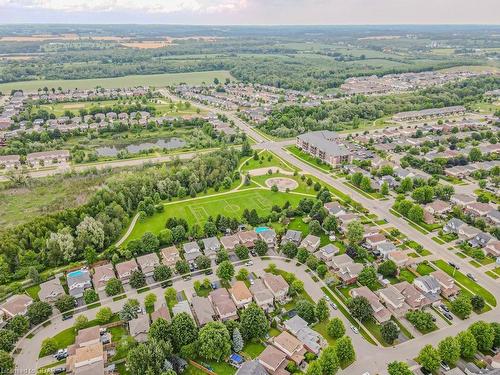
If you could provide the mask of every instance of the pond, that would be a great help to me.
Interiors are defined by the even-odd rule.
[[[137,144],[122,145],[110,146],[105,146],[96,148],[97,155],[103,157],[113,157],[117,156],[120,151],[125,150],[130,154],[135,154],[139,153],[143,151],[154,149],[165,149],[169,150],[181,148],[185,146],[186,142],[179,138],[171,138],[167,139],[160,139],[155,142],[145,142]]]

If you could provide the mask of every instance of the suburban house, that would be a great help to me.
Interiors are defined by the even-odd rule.
[[[386,237],[382,234],[378,233],[372,235],[365,238],[365,243],[367,248],[372,249],[376,249],[377,246],[387,241]]]
[[[473,238],[468,241],[471,246],[473,247],[480,248],[484,248],[489,242],[494,240],[494,237],[489,234],[490,233],[480,232]]]
[[[337,202],[335,201],[331,201],[333,202],[328,202],[324,204],[324,208],[327,210],[328,214],[333,216],[337,217],[346,213],[345,209]]]
[[[266,369],[259,361],[260,360],[254,359],[256,360],[247,361],[242,364],[239,368],[236,373],[236,375],[269,375]]]
[[[258,234],[261,239],[262,240],[267,244],[268,248],[272,250],[276,247],[277,243],[277,237],[276,232],[272,229],[267,229],[263,231],[260,231]]]
[[[458,235],[459,228],[467,224],[461,220],[457,218],[453,218],[449,220],[443,228],[443,231],[447,233],[453,233]]]
[[[191,301],[191,305],[193,313],[195,320],[200,327],[210,322],[214,322],[214,317],[217,315],[212,305],[212,304],[208,298],[198,296],[194,296]]]
[[[98,291],[103,291],[105,288],[107,282],[111,279],[116,277],[112,263],[108,263],[94,268],[94,272],[92,277],[94,288]]]
[[[458,294],[459,290],[455,283],[453,278],[441,270],[437,270],[429,274],[439,283],[440,287],[441,293],[445,298],[449,298]]]
[[[411,309],[421,309],[429,305],[430,305],[431,301],[420,292],[415,286],[411,284],[406,281],[404,281],[393,285],[404,297],[406,302]]]
[[[318,355],[322,348],[327,347],[327,341],[317,332],[311,329],[308,325],[306,321],[299,316],[297,314],[291,318],[287,320],[283,323],[286,330],[299,339],[307,350],[317,355]]]
[[[272,293],[265,285],[262,279],[256,279],[253,286],[252,284],[249,289],[253,296],[253,298],[257,305],[263,309],[264,311],[269,312],[273,310],[274,306],[274,297]]]
[[[476,202],[476,200],[474,196],[466,194],[455,194],[451,197],[450,201],[452,204],[457,205],[463,207],[469,204]]]
[[[146,277],[151,276],[153,276],[154,270],[156,267],[160,265],[159,259],[156,253],[150,253],[137,257],[136,259],[142,272],[143,272]]]
[[[40,284],[40,289],[38,293],[39,300],[45,302],[52,303],[56,301],[57,299],[65,294],[64,288],[62,286],[59,279],[57,277]]]
[[[187,300],[184,300],[180,301],[172,307],[172,313],[174,316],[179,314],[184,313],[188,314],[194,321],[194,317],[188,301]]]
[[[149,314],[144,314],[139,316],[135,319],[133,319],[128,322],[130,336],[134,338],[137,342],[142,343],[147,341],[148,337],[148,333],[150,325]]]
[[[500,211],[498,210],[493,209],[485,215],[486,219],[490,224],[495,225],[500,225]]]
[[[313,234],[308,234],[301,242],[299,247],[305,248],[308,251],[312,253],[314,252],[319,248],[320,244],[320,237],[312,235]]]
[[[334,132],[325,130],[326,131],[316,131],[298,135],[296,141],[296,145],[298,148],[314,157],[318,158],[324,162],[334,167],[344,163],[350,163],[352,160],[352,152],[342,144],[337,142],[338,137]]]
[[[272,345],[268,345],[257,358],[260,364],[267,370],[268,374],[273,375],[286,375],[290,373],[285,369],[288,363],[286,354]]]
[[[440,284],[434,277],[430,275],[421,276],[414,279],[413,283],[416,288],[420,291],[433,303],[438,301],[442,298],[440,298],[441,289]]]
[[[218,251],[219,251],[221,247],[221,243],[219,242],[218,238],[214,236],[214,237],[205,238],[202,240],[204,247],[204,252],[206,256],[212,259],[215,259]]]
[[[278,336],[271,338],[270,342],[277,348],[287,355],[287,359],[294,361],[298,365],[300,365],[304,359],[307,351],[301,341],[287,331],[282,331]]]
[[[466,108],[462,106],[449,106],[451,107],[435,108],[425,109],[421,110],[411,111],[396,113],[392,118],[396,121],[409,121],[427,119],[445,116],[456,115],[461,115],[466,113]]]
[[[281,241],[282,244],[286,244],[287,242],[291,242],[298,246],[299,246],[302,239],[302,231],[292,230],[289,229],[282,238]]]
[[[92,287],[90,273],[87,269],[83,268],[78,270],[72,271],[67,273],[67,285],[69,290],[69,294],[75,298],[79,298],[83,297],[84,290]]]
[[[181,258],[178,250],[175,246],[172,246],[161,249],[162,261],[163,264],[170,267],[174,267],[177,261],[182,259]]]
[[[157,319],[161,318],[167,321],[170,321],[171,319],[170,313],[168,307],[164,304],[151,313],[151,318],[152,322],[156,321]]]
[[[197,257],[203,255],[199,246],[197,242],[196,241],[192,241],[192,242],[185,243],[183,244],[184,256],[185,260],[190,263],[193,263]]]
[[[349,223],[358,220],[358,216],[356,214],[350,213],[345,213],[347,214],[340,215],[337,217],[339,221],[340,225],[339,229],[342,233],[346,233],[347,232]]]
[[[318,258],[326,263],[331,261],[335,255],[339,254],[339,249],[335,246],[332,244],[328,244],[320,248],[320,250],[315,254]]]
[[[392,261],[400,268],[405,266],[409,264],[410,259],[405,251],[398,250],[390,252],[387,256],[387,259]]]
[[[351,263],[345,264],[342,266],[335,272],[337,276],[343,284],[348,285],[355,283],[357,280],[357,278],[364,267],[362,264],[353,262]]]
[[[350,290],[349,293],[353,298],[358,297],[363,297],[367,299],[371,306],[373,311],[373,316],[379,323],[383,323],[391,319],[391,314],[389,310],[380,302],[378,297],[369,288],[365,286],[360,287],[356,288]]]
[[[234,235],[229,235],[221,237],[220,241],[225,250],[229,252],[234,250],[236,246],[241,243],[240,242],[239,238],[236,234]]]
[[[130,259],[132,260],[122,262],[115,265],[116,270],[118,277],[122,282],[124,284],[128,283],[133,272],[138,270],[139,269],[135,259]]]
[[[488,243],[484,248],[484,249],[486,252],[488,254],[494,257],[500,257],[500,240],[489,241]]]
[[[282,303],[286,301],[288,297],[289,285],[281,275],[274,275],[266,272],[262,279],[266,287],[270,290],[274,297],[277,302]]]
[[[425,210],[435,216],[443,216],[447,213],[451,211],[451,205],[448,203],[444,201],[440,200],[435,200],[434,202],[430,203],[425,206]]]
[[[402,317],[410,310],[410,306],[405,302],[406,298],[396,287],[392,285],[388,285],[387,287],[379,290],[378,294],[380,298],[384,303],[394,317],[398,318]]]
[[[380,255],[384,258],[382,259],[387,259],[389,254],[392,252],[397,250],[397,247],[391,242],[384,242],[376,246],[376,248],[380,253]]]
[[[481,217],[485,216],[494,209],[492,206],[486,203],[476,202],[468,204],[465,207],[465,212],[470,215],[476,217]]]
[[[250,291],[243,281],[236,281],[233,285],[229,290],[232,299],[238,308],[246,308],[252,301],[252,295]]]
[[[68,162],[70,158],[70,152],[67,150],[56,150],[52,151],[47,151],[37,152],[31,153],[26,156],[26,162],[30,167],[46,166]]]
[[[337,271],[338,270],[344,266],[349,264],[354,263],[354,260],[346,254],[345,253],[333,257],[330,264],[331,268],[335,271]]]
[[[481,230],[467,224],[461,226],[458,230],[458,235],[459,239],[464,240],[468,240],[473,238],[482,232],[481,231]]]
[[[237,233],[239,240],[240,243],[248,248],[253,248],[255,245],[255,240],[256,242],[259,238],[259,237],[255,231],[251,230],[246,230],[248,231],[242,231]]]
[[[0,170],[3,169],[8,169],[6,170],[17,168],[21,166],[20,157],[19,155],[7,155],[3,156],[0,156]]]
[[[32,298],[27,295],[24,294],[20,295],[15,295],[10,297],[0,306],[0,310],[7,320],[15,316],[20,315],[24,315],[27,313],[27,309],[33,302]]]
[[[66,371],[69,373],[74,373],[75,375],[94,374],[104,374],[104,365],[107,360],[107,355],[101,342],[99,326],[79,330],[75,340],[75,344],[68,346],[68,356],[66,359]]]
[[[228,292],[224,287],[211,291],[208,297],[214,307],[214,309],[218,316],[221,321],[232,320],[238,319],[237,307],[231,298]]]

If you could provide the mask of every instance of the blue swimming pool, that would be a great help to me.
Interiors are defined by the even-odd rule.
[[[78,270],[70,272],[66,275],[69,277],[76,277],[81,276],[84,272],[81,270]]]
[[[269,230],[269,228],[267,227],[257,227],[256,229],[255,227],[255,232],[258,233],[259,233]]]

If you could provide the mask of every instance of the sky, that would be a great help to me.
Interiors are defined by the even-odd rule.
[[[314,25],[431,24],[500,24],[500,0],[0,0],[0,23],[86,23],[107,24],[112,23],[218,25]]]

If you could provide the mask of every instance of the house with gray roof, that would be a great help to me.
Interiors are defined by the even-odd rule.
[[[65,292],[58,278],[55,278],[40,284],[40,290],[38,294],[40,301],[51,303],[55,302],[61,296],[65,295]]]
[[[264,366],[257,360],[251,360],[253,361],[248,361],[243,363],[238,370],[237,369],[236,375],[268,375],[268,374]]]
[[[198,256],[203,255],[199,246],[197,242],[193,241],[188,243],[183,244],[184,256],[185,260],[189,262],[189,263],[193,263]]]
[[[67,273],[67,283],[70,295],[76,298],[81,298],[86,288],[91,288],[92,284],[91,283],[91,279],[89,271],[86,269],[81,269],[73,271]]]
[[[308,325],[306,321],[296,314],[295,316],[290,319],[285,321],[284,324],[285,329],[293,335],[303,343],[306,349],[317,355],[321,350],[323,348],[327,346],[326,340],[317,332],[311,329]]]
[[[417,278],[413,281],[413,285],[426,297],[433,303],[440,300],[441,287],[438,281],[434,277],[430,275],[422,276]]]
[[[386,259],[390,253],[397,250],[397,247],[391,242],[387,242],[384,242],[377,245],[376,248],[380,253],[383,258]]]
[[[177,304],[172,307],[172,313],[174,316],[179,314],[182,313],[187,313],[190,317],[194,319],[194,317],[191,310],[189,302],[186,300],[184,300],[177,303]]]
[[[214,318],[217,315],[209,299],[204,297],[194,296],[191,302],[192,311],[198,326],[202,326],[210,322],[214,322]]]
[[[447,233],[451,233],[458,234],[459,228],[464,225],[467,225],[463,221],[457,218],[453,218],[449,220],[443,228],[443,231]]]
[[[302,233],[301,231],[293,230],[289,229],[282,238],[281,243],[284,244],[288,242],[291,242],[298,246],[299,246],[300,243],[302,239]]]
[[[220,249],[221,248],[221,244],[217,237],[213,236],[215,237],[211,237],[202,239],[202,240],[204,247],[204,252],[206,256],[212,259],[215,259],[217,253]]]
[[[277,237],[276,232],[272,229],[268,229],[258,233],[260,239],[264,241],[267,245],[269,249],[274,249],[276,245]]]
[[[467,242],[473,247],[480,248],[481,248],[485,247],[490,241],[494,240],[493,235],[492,237],[489,233],[481,232]]]

